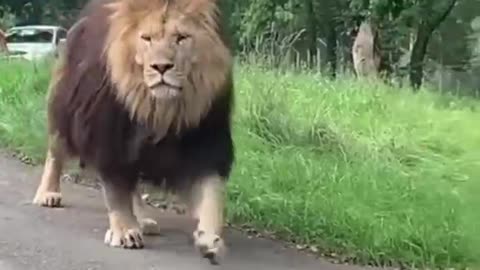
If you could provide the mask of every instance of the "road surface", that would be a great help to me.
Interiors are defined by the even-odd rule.
[[[0,270],[158,270],[162,269],[187,270],[217,269],[240,270],[285,270],[289,269],[304,270],[360,270],[364,268],[352,266],[336,265],[293,250],[289,250],[274,242],[260,239],[250,239],[238,232],[229,230],[225,238],[229,248],[227,256],[221,265],[210,265],[207,260],[201,259],[192,247],[189,236],[189,230],[193,225],[182,216],[160,216],[165,214],[158,213],[159,221],[163,226],[163,235],[146,237],[144,250],[126,250],[108,247],[103,244],[103,238],[108,222],[101,194],[98,190],[74,184],[63,183],[63,202],[66,207],[55,209],[40,208],[30,204],[41,172],[41,167],[30,167],[0,152]]]

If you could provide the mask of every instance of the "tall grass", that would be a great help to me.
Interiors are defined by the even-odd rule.
[[[267,230],[284,239],[317,246],[322,253],[335,253],[343,259],[359,263],[384,264],[397,264],[420,267],[458,267],[475,263],[479,257],[480,242],[476,233],[479,217],[477,209],[480,173],[480,130],[476,126],[480,117],[480,101],[437,94],[425,90],[415,94],[407,89],[392,88],[378,82],[357,80],[348,76],[342,76],[336,81],[328,80],[318,73],[280,72],[242,64],[236,67],[237,104],[234,119],[234,133],[237,159],[229,186],[228,217],[231,222],[253,226],[259,230]],[[0,143],[4,146],[22,151],[39,160],[44,155],[45,92],[49,77],[47,64],[35,69],[29,64],[12,63],[0,65]]]
[[[305,75],[262,70],[252,67],[241,67],[237,75],[240,104],[237,111],[237,135],[241,137],[238,166],[234,177],[230,209],[234,219],[270,229],[301,242],[315,243],[354,258],[362,262],[384,262],[394,260],[398,262],[435,265],[446,265],[474,260],[477,255],[476,250],[469,248],[475,232],[465,227],[478,217],[472,210],[474,201],[466,199],[467,194],[474,196],[473,187],[477,187],[480,175],[480,130],[474,127],[479,118],[479,102],[434,94],[425,90],[416,95],[407,89],[396,89],[371,81],[359,81],[347,76],[333,82],[318,75]]]
[[[31,63],[23,61],[4,61],[0,63],[0,145],[4,146],[29,155],[37,161],[43,158],[46,140],[45,131],[45,117],[46,91],[50,78],[50,62]]]

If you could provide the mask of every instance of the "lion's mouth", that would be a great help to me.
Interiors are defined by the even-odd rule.
[[[150,88],[151,94],[156,98],[166,99],[167,98],[174,98],[180,95],[181,91],[181,87],[169,84],[165,82],[161,82],[161,83],[155,85],[151,87]]]

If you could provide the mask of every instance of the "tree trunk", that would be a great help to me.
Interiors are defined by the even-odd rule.
[[[337,64],[337,39],[336,24],[333,18],[329,20],[327,34],[327,52],[328,72],[332,79],[336,78]]]
[[[315,65],[315,62],[317,51],[316,41],[317,37],[317,25],[315,17],[314,7],[313,4],[313,0],[305,0],[306,27],[307,32],[306,30],[307,36],[306,38],[309,55],[309,66],[312,67]]]
[[[7,53],[8,51],[6,39],[6,35],[0,28],[0,54],[3,53]]]
[[[417,30],[415,42],[413,46],[410,58],[410,82],[413,89],[417,90],[421,87],[423,78],[423,64],[427,49],[428,44],[432,31],[428,30],[425,25],[420,25],[418,30]]]
[[[362,22],[360,26],[352,48],[352,55],[354,67],[356,73],[358,77],[365,76],[377,76],[378,74],[380,62],[381,59],[379,50],[377,33],[376,30],[368,20]]]
[[[421,87],[423,78],[424,59],[426,54],[427,49],[430,38],[433,32],[445,19],[451,11],[455,5],[457,0],[445,0],[445,6],[442,12],[436,15],[429,15],[430,19],[422,19],[420,23],[416,34],[416,38],[413,46],[410,58],[410,83],[413,89],[417,90]],[[425,6],[424,14],[429,13],[426,11],[434,11],[430,5],[427,9]]]

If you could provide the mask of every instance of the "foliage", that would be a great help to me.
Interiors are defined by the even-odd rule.
[[[302,63],[306,65],[334,72],[351,68],[351,47],[359,24],[364,20],[370,20],[377,28],[380,38],[380,46],[383,58],[382,66],[390,76],[401,78],[406,75],[412,61],[414,66],[427,64],[425,72],[421,66],[420,74],[431,74],[437,70],[438,65],[447,64],[457,70],[469,68],[471,57],[468,41],[471,30],[470,24],[478,15],[474,11],[480,8],[480,0],[458,1],[455,8],[445,21],[454,31],[443,30],[435,34],[441,22],[432,24],[427,34],[414,38],[423,23],[431,23],[429,18],[436,18],[445,12],[445,7],[451,0],[297,0],[247,0],[239,1],[227,0],[220,1],[226,14],[226,21],[234,38],[234,45],[241,54],[253,52],[279,56],[272,64],[277,65],[284,60],[294,63]],[[76,15],[87,0],[46,0],[42,1],[20,0],[0,0],[0,6],[9,7],[17,19],[15,24],[38,23],[57,23],[69,28]],[[416,42],[424,42],[428,43],[428,50],[418,50],[417,56],[411,54]],[[463,35],[452,39],[448,38],[458,32]],[[422,43],[416,47],[423,47]]]
[[[12,12],[10,8],[7,6],[0,6],[0,30],[2,30],[4,31],[9,28],[15,25],[15,16]]]
[[[426,73],[432,72],[431,66],[427,66],[427,71],[423,71],[424,58],[429,57],[427,63],[441,59],[449,51],[431,53],[424,48],[424,43],[428,44],[432,38],[433,31],[445,20],[443,14],[450,14],[450,6],[451,0],[431,1],[407,0],[342,0],[338,1],[324,0],[279,0],[275,1],[261,0],[249,0],[236,5],[231,10],[231,27],[235,29],[237,44],[244,50],[273,54],[282,58],[292,55],[296,55],[290,61],[312,62],[312,58],[322,63],[313,65],[336,67],[328,63],[340,61],[340,67],[351,67],[351,59],[350,50],[354,36],[360,23],[364,20],[370,20],[376,27],[380,35],[380,46],[383,57],[382,67],[391,75],[398,77],[406,75],[405,71],[410,68],[409,64],[412,60],[411,80],[417,80],[413,76],[415,72]],[[456,42],[451,45],[457,47],[460,53],[466,51],[460,49],[467,41],[465,36],[462,43]],[[478,5],[478,3],[469,3],[461,2],[461,7]],[[464,65],[466,61],[456,61],[456,66]],[[473,19],[469,13],[465,18],[467,21]],[[428,26],[419,32],[422,25]],[[317,55],[326,55],[323,59]],[[468,13],[463,7],[462,12]],[[411,54],[416,47],[416,52]]]
[[[472,22],[472,28],[473,32],[470,36],[470,44],[472,53],[471,64],[472,66],[476,67],[480,67],[480,17],[478,17],[473,21]]]

